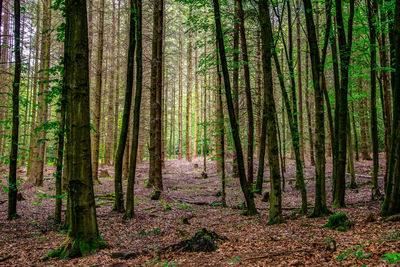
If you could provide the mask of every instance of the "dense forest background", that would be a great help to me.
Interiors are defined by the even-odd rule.
[[[163,265],[250,264],[369,264],[399,261],[400,164],[400,59],[395,52],[400,50],[400,0],[302,0],[215,0],[211,1],[193,0],[54,0],[0,0],[0,180],[1,186],[0,261],[9,264],[67,264],[69,258],[88,256],[71,264],[159,264]],[[215,251],[207,262],[205,254],[197,253]]]

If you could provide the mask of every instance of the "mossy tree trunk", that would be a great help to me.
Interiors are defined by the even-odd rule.
[[[271,185],[269,219],[269,224],[277,224],[283,222],[282,209],[281,201],[282,202],[281,180],[279,162],[279,150],[277,136],[277,130],[276,111],[274,97],[272,75],[272,64],[271,60],[272,56],[273,41],[271,21],[269,14],[269,1],[260,1],[259,4],[260,24],[261,28],[262,54],[262,61],[264,77],[264,102],[263,125],[266,129],[268,146],[268,151],[270,170],[270,183]]]
[[[64,71],[66,98],[67,160],[68,182],[68,195],[67,216],[68,234],[65,240],[59,248],[53,252],[51,256],[58,256],[62,258],[86,256],[94,252],[105,245],[99,234],[97,224],[91,166],[90,123],[89,88],[88,47],[88,33],[86,1],[82,0],[65,0],[66,23],[64,51],[64,62],[65,66]]]

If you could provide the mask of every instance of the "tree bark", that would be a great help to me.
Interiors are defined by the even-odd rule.
[[[36,130],[38,130],[37,139],[35,140],[36,146],[33,151],[33,157],[31,175],[30,179],[35,182],[35,186],[42,186],[46,153],[46,135],[47,129],[44,124],[48,118],[48,100],[49,82],[50,72],[49,74],[50,63],[51,21],[51,3],[49,0],[45,0],[43,3],[43,26],[42,28],[44,33],[42,37],[41,46],[41,71],[39,75],[39,92],[40,94],[38,103],[40,107],[38,111],[37,126]]]
[[[14,219],[19,217],[17,213],[17,194],[18,190],[17,185],[17,171],[18,149],[19,120],[19,95],[21,76],[21,68],[22,64],[21,57],[21,43],[20,22],[21,24],[20,13],[21,9],[19,0],[14,0],[14,50],[15,56],[14,77],[12,87],[13,88],[12,95],[12,127],[11,146],[11,150],[9,160],[8,196],[8,220]]]
[[[80,0],[66,0],[65,6],[66,18],[64,60],[65,68],[64,73],[65,81],[66,103],[67,155],[68,189],[67,219],[68,233],[65,240],[58,249],[51,253],[51,256],[58,256],[61,258],[70,258],[84,256],[91,254],[105,245],[104,240],[99,235],[97,223],[91,167],[89,88],[88,49],[88,31],[87,22],[86,1]]]
[[[162,191],[163,189],[161,163],[161,123],[162,125],[161,110],[162,84],[162,47],[163,25],[164,7],[163,0],[154,0],[153,27],[152,55],[151,70],[151,86],[150,93],[151,91],[150,100],[150,128],[152,129],[150,132],[150,145],[149,149],[150,155],[149,180],[149,184],[155,188],[155,191]]]
[[[220,9],[218,0],[213,0],[214,10],[214,14],[216,29],[216,34],[218,45],[219,54],[221,59],[221,65],[224,78],[224,83],[226,98],[228,106],[229,115],[232,131],[237,157],[237,163],[241,187],[245,197],[247,206],[247,215],[254,215],[258,213],[255,206],[253,194],[249,187],[248,183],[247,183],[242,149],[239,134],[239,128],[237,124],[237,121],[234,110],[228,69],[226,56],[225,52],[224,41],[222,30],[221,23]]]
[[[142,94],[142,80],[143,76],[142,57],[142,0],[135,0],[135,3],[131,0],[131,5],[135,5],[136,14],[136,40],[137,44],[136,51],[136,79],[135,102],[133,120],[132,143],[132,149],[130,161],[130,166],[127,189],[126,212],[124,216],[125,219],[130,219],[134,214],[134,189],[136,170],[136,164],[137,160],[140,123],[140,110]],[[135,24],[135,20],[133,17],[130,23]]]
[[[400,49],[400,0],[395,0],[395,13],[392,33],[391,48],[392,63],[394,68],[396,69],[392,82],[393,100],[393,111],[392,130],[388,178],[385,199],[382,206],[382,215],[387,216],[396,214],[400,212],[400,141],[398,137],[400,136],[400,57],[398,56]]]
[[[315,130],[316,140],[315,144],[316,150],[316,180],[315,207],[312,216],[324,216],[328,211],[326,206],[325,185],[325,142],[324,111],[322,83],[322,78],[323,72],[320,59],[316,29],[313,18],[313,10],[311,0],[303,0],[306,20],[306,25],[310,49],[310,53],[312,72],[314,91],[315,119]]]
[[[373,160],[372,187],[373,193],[372,198],[379,197],[381,196],[380,189],[378,182],[379,160],[378,128],[377,121],[376,98],[376,47],[376,30],[375,25],[377,10],[377,0],[367,0],[368,10],[368,20],[370,31],[370,45],[371,65],[370,69],[371,91],[370,103],[371,115],[371,134],[372,138]]]
[[[94,93],[93,112],[93,124],[94,130],[92,136],[92,173],[94,182],[99,182],[98,177],[99,154],[100,140],[101,107],[102,95],[102,78],[103,64],[104,24],[104,16],[105,0],[99,0],[99,15],[97,52],[96,73],[96,84]]]
[[[130,39],[129,37],[127,64],[126,86],[124,106],[120,136],[115,161],[115,179],[114,183],[115,195],[115,200],[113,210],[120,212],[124,212],[123,193],[123,188],[122,183],[124,154],[129,155],[129,151],[127,151],[127,142],[129,130],[129,121],[131,110],[132,103],[132,99],[134,68],[134,58],[136,43],[135,31],[135,27],[136,15],[133,8],[131,8],[130,17],[129,33]],[[131,0],[131,6],[133,6],[133,0]]]

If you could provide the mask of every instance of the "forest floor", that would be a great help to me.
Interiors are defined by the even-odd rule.
[[[220,190],[220,178],[212,161],[208,161],[208,179],[202,179],[201,174],[203,166],[201,158],[195,158],[191,164],[184,160],[168,160],[163,171],[164,190],[160,200],[149,200],[153,190],[144,187],[148,174],[148,163],[138,164],[135,194],[135,217],[126,223],[120,214],[111,211],[113,200],[110,194],[114,191],[113,180],[113,167],[103,167],[100,180],[101,184],[95,186],[95,191],[99,232],[109,247],[87,257],[75,259],[40,261],[46,254],[59,246],[65,238],[65,231],[61,231],[53,224],[54,192],[53,166],[46,166],[44,187],[36,188],[27,182],[21,183],[20,188],[25,200],[18,202],[18,212],[21,218],[11,221],[6,221],[7,207],[7,195],[2,189],[0,195],[0,265],[7,266],[231,266],[330,266],[334,265],[353,266],[369,265],[373,266],[386,265],[386,261],[381,260],[386,253],[400,252],[400,223],[381,221],[379,215],[380,201],[371,201],[370,173],[372,161],[356,162],[357,183],[360,187],[356,190],[346,189],[347,208],[330,210],[334,212],[344,212],[355,225],[346,232],[339,232],[322,227],[329,218],[309,218],[297,215],[301,200],[299,192],[294,189],[295,170],[293,161],[289,160],[285,177],[287,182],[282,205],[286,223],[272,226],[268,225],[268,213],[269,203],[261,202],[261,196],[256,196],[256,203],[260,214],[252,217],[242,216],[243,210],[235,208],[244,202],[238,179],[229,177],[227,183],[227,208],[216,205],[220,200],[216,193]],[[218,242],[218,249],[213,252],[180,252],[156,253],[161,249],[192,236],[203,227],[224,237],[228,240]],[[309,203],[314,203],[314,167],[309,166],[305,169]],[[111,257],[113,252],[137,252],[135,257],[126,260]],[[334,252],[326,250],[326,238],[335,239],[338,249]],[[327,166],[327,197],[330,204],[330,174],[331,166]],[[0,170],[2,186],[6,185],[7,168]],[[380,169],[380,182],[383,187],[383,168]],[[25,171],[22,167],[17,173],[23,178]],[[268,166],[264,177],[268,177]],[[382,165],[384,161],[383,155],[381,159]]]

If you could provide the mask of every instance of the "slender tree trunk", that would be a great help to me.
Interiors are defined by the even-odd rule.
[[[179,100],[178,98],[179,103],[178,126],[178,132],[179,146],[178,157],[180,161],[182,158],[182,134],[183,122],[182,118],[183,114],[183,107],[182,100],[183,102],[182,83],[182,75],[183,77],[182,71],[183,73],[182,64],[183,45],[182,36],[182,29],[180,25],[179,28],[179,66],[178,70],[179,74]]]
[[[311,96],[309,96],[309,90],[310,90],[308,85],[309,81],[309,53],[308,48],[307,46],[306,59],[306,89],[305,94],[306,106],[307,118],[309,135],[310,155],[310,162],[312,166],[315,166],[314,147],[314,139],[312,123],[311,114],[311,106],[310,104]]]
[[[64,149],[65,123],[65,116],[66,106],[65,99],[66,95],[65,88],[63,85],[62,89],[62,93],[59,101],[61,106],[60,109],[60,123],[57,135],[58,135],[58,140],[57,147],[58,145],[57,154],[56,172],[54,175],[56,179],[56,198],[55,209],[54,222],[57,224],[61,224],[62,200],[62,175],[63,171]]]
[[[400,212],[400,141],[398,137],[400,136],[400,57],[398,56],[400,49],[400,0],[395,0],[395,11],[393,27],[390,34],[392,36],[391,43],[391,54],[392,66],[396,70],[392,78],[393,104],[393,109],[392,132],[391,141],[390,156],[387,185],[385,199],[382,206],[382,215],[387,216],[397,214]]]
[[[185,152],[185,156],[186,160],[190,162],[192,161],[191,142],[191,114],[191,110],[192,88],[192,34],[189,30],[188,34],[187,53],[187,97],[186,104],[187,102],[186,111],[186,129]],[[189,18],[190,18],[192,10],[190,8],[189,13]]]
[[[271,23],[269,15],[269,1],[259,1],[259,9],[261,30],[262,50],[262,58],[264,78],[264,102],[263,123],[263,127],[266,127],[268,143],[268,150],[270,169],[270,174],[271,192],[270,199],[269,224],[277,224],[283,222],[282,209],[281,201],[282,203],[281,180],[279,162],[279,151],[277,137],[277,126],[275,105],[273,91],[271,54],[273,47],[273,40]]]
[[[225,159],[225,138],[224,119],[225,121],[224,115],[222,97],[222,79],[220,69],[220,65],[218,51],[216,48],[217,53],[216,57],[217,61],[217,76],[218,74],[217,83],[217,88],[218,92],[217,101],[217,109],[218,135],[218,139],[220,149],[218,157],[219,157],[218,162],[220,162],[221,174],[221,202],[223,207],[226,207],[226,190]]]
[[[37,8],[36,16],[37,16],[36,24],[37,28],[36,27],[35,46],[35,63],[34,72],[33,91],[32,112],[32,116],[30,132],[29,153],[27,173],[27,176],[30,177],[31,169],[33,162],[33,152],[35,140],[36,140],[35,135],[36,123],[37,109],[36,105],[37,101],[37,88],[38,82],[39,60],[39,54],[40,20],[40,1],[38,1]]]
[[[129,154],[127,147],[127,142],[129,130],[129,121],[131,110],[132,103],[132,99],[134,68],[134,58],[136,43],[135,31],[136,13],[134,12],[134,8],[131,8],[130,16],[129,37],[130,35],[128,48],[126,84],[124,107],[123,113],[121,130],[120,135],[115,161],[115,179],[114,183],[115,195],[115,200],[113,210],[120,212],[124,211],[123,195],[122,178],[123,174],[123,170],[124,156]],[[130,1],[131,6],[133,6],[133,0]]]
[[[300,12],[300,8],[301,10],[300,2],[301,1],[297,0],[296,3],[297,14],[296,25],[297,48],[297,69],[298,91],[298,101],[299,123],[299,131],[300,151],[301,161],[305,164],[304,157],[304,131],[303,108],[303,96],[302,73],[302,69],[301,46],[301,35]]]
[[[133,121],[132,144],[132,151],[130,161],[130,166],[127,189],[127,200],[126,205],[127,209],[124,218],[129,220],[134,214],[134,189],[136,170],[136,166],[138,150],[139,134],[140,114],[140,110],[142,94],[142,79],[143,75],[142,58],[142,0],[135,0],[136,20],[137,24],[136,29],[136,40],[137,44],[136,53],[136,80],[135,101]],[[131,18],[131,23],[135,26],[135,20]],[[133,0],[131,0],[131,5],[134,5]]]
[[[50,74],[48,70],[50,67],[50,54],[51,30],[50,32],[51,24],[51,8],[50,10],[51,3],[49,0],[45,0],[43,3],[43,32],[45,32],[42,37],[41,48],[41,71],[39,75],[40,82],[39,87],[39,101],[38,103],[40,108],[38,111],[37,126],[39,127],[38,131],[39,131],[37,139],[35,141],[37,144],[33,151],[33,157],[31,175],[31,180],[34,181],[36,186],[42,186],[43,184],[44,167],[45,163],[46,147],[46,127],[42,127],[42,124],[46,122],[48,117],[48,102],[49,80]]]
[[[315,130],[316,140],[315,144],[316,150],[316,180],[315,203],[314,212],[313,210],[312,216],[321,216],[327,214],[325,190],[325,132],[323,96],[322,86],[321,85],[323,72],[320,59],[316,29],[313,18],[313,10],[311,0],[303,0],[306,20],[306,26],[308,35],[308,39],[310,47],[310,52],[312,72],[314,91],[315,119]]]
[[[150,145],[149,149],[150,155],[149,180],[149,185],[153,186],[156,192],[159,192],[163,190],[161,162],[161,123],[162,125],[161,110],[162,84],[162,47],[163,25],[164,7],[163,0],[154,0],[153,27],[152,57],[151,74],[150,117],[150,127],[153,131],[150,131]]]
[[[21,76],[21,68],[22,64],[21,59],[21,43],[20,36],[21,38],[20,27],[20,13],[21,9],[19,0],[14,0],[14,50],[15,56],[14,77],[12,87],[13,88],[12,95],[12,127],[11,148],[9,166],[8,191],[8,220],[14,219],[19,217],[17,213],[17,171],[18,149],[19,120],[19,95]]]
[[[199,94],[197,69],[198,67],[198,49],[195,49],[195,57],[194,70],[195,68],[194,77],[195,82],[194,91],[195,89],[194,96],[194,142],[193,157],[197,157],[198,155],[198,125],[197,125],[199,121],[198,114],[199,116]]]
[[[121,1],[118,1],[118,6],[117,27],[117,56],[116,77],[116,83],[115,87],[116,91],[115,101],[114,112],[114,136],[113,134],[114,140],[113,159],[117,158],[116,157],[118,146],[118,138],[119,116],[119,109],[120,82],[119,78],[120,68],[120,12],[121,14],[120,5]],[[115,165],[115,161],[114,159],[114,163]]]
[[[248,129],[247,133],[248,137],[247,158],[247,175],[248,183],[251,184],[253,183],[253,165],[254,143],[254,123],[252,102],[251,93],[250,77],[249,62],[248,51],[245,30],[245,21],[244,16],[243,5],[242,0],[237,0],[238,4],[238,15],[240,24],[240,35],[243,60],[243,65],[245,84],[246,102],[248,117]]]
[[[346,136],[347,134],[347,139],[348,153],[347,158],[348,156],[348,169],[350,173],[350,188],[353,189],[357,188],[356,180],[355,176],[354,161],[353,148],[351,132],[350,121],[350,115],[348,115],[347,126],[348,130]]]
[[[238,14],[238,0],[234,0],[235,10],[234,8],[235,15],[234,13],[234,18],[233,51],[233,65],[234,63],[232,76],[233,82],[233,106],[235,114],[235,118],[239,119],[239,63],[239,34],[240,28]],[[235,177],[239,177],[239,173],[237,163],[237,153],[235,150],[234,152],[232,160],[233,172]],[[240,136],[240,128],[238,133]],[[235,123],[238,124],[239,120]]]
[[[224,43],[223,34],[222,30],[221,23],[220,9],[218,0],[213,0],[214,8],[214,14],[216,29],[217,40],[218,44],[218,49],[221,60],[221,65],[224,78],[224,83],[226,98],[228,106],[230,122],[237,156],[237,163],[239,174],[240,184],[246,200],[247,206],[247,215],[254,215],[258,213],[255,206],[253,194],[249,187],[246,179],[246,175],[244,165],[243,153],[239,136],[239,129],[233,107],[233,103],[230,82]]]
[[[102,81],[103,61],[103,57],[104,29],[104,18],[105,0],[99,0],[99,11],[98,34],[97,52],[96,73],[96,85],[94,93],[93,114],[93,124],[94,130],[92,136],[92,173],[94,182],[99,182],[98,175],[99,156],[100,140],[101,107],[102,95]]]
[[[115,64],[116,51],[115,46],[115,42],[116,36],[115,38],[116,30],[115,32],[116,18],[116,6],[113,0],[112,25],[113,25],[112,30],[112,36],[111,43],[112,41],[111,62],[110,85],[108,98],[107,125],[106,136],[105,159],[105,165],[111,165],[113,151],[113,146],[114,136],[113,138],[114,130],[114,99],[115,91],[118,89],[114,87],[115,81],[115,73],[117,68]]]
[[[349,118],[348,113],[348,101],[349,67],[350,67],[352,40],[352,35],[354,12],[354,1],[350,1],[350,14],[348,24],[347,39],[346,36],[342,14],[342,0],[336,0],[336,19],[338,26],[339,47],[341,64],[340,69],[341,79],[340,90],[336,96],[335,119],[335,136],[336,140],[335,145],[337,148],[336,164],[334,166],[334,172],[333,172],[335,184],[334,206],[338,208],[345,206],[345,192],[346,182],[345,178],[346,168],[347,142],[347,135],[348,127],[347,119]]]
[[[376,30],[375,25],[377,10],[377,0],[367,0],[368,10],[368,19],[370,31],[370,43],[371,65],[370,69],[371,91],[370,105],[371,113],[371,134],[372,138],[373,158],[372,188],[373,192],[372,199],[376,197],[381,198],[380,188],[378,182],[379,160],[378,128],[377,122],[376,99],[376,48]]]
[[[380,63],[382,70],[381,69],[383,92],[383,99],[382,103],[384,119],[385,133],[385,151],[386,163],[384,180],[385,186],[386,190],[388,172],[389,162],[389,150],[390,144],[391,124],[391,120],[392,116],[391,111],[391,97],[389,89],[389,77],[388,73],[386,69],[388,66],[388,59],[386,49],[386,31],[385,33],[386,25],[385,27],[386,21],[386,12],[382,10],[380,13],[381,15],[380,21],[381,33],[380,39],[378,36],[378,43],[380,59]]]

